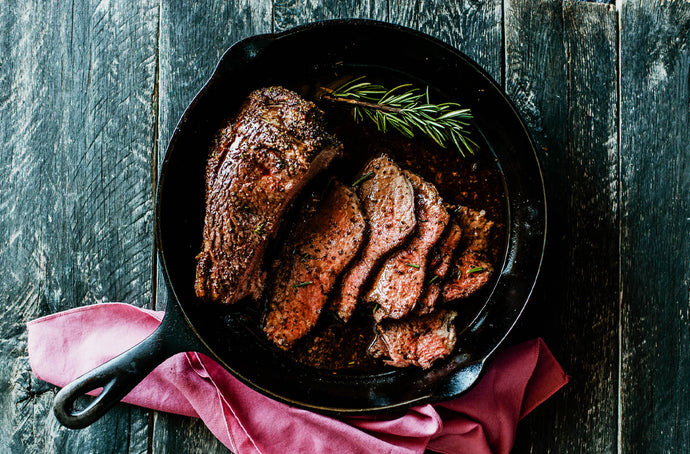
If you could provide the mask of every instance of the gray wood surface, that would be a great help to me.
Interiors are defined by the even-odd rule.
[[[54,388],[32,377],[28,362],[24,324],[32,319],[69,308],[104,301],[125,301],[142,307],[151,303],[152,241],[152,209],[151,160],[157,41],[157,5],[151,1],[73,4],[38,2],[4,2],[0,8],[0,33],[3,43],[0,78],[0,132],[3,141],[0,156],[0,254],[2,313],[0,320],[0,360],[3,364],[0,379],[0,452],[146,452],[148,448],[148,411],[122,405],[82,433],[61,428],[52,413]]]
[[[549,208],[551,235],[541,283],[525,319],[527,337],[535,330],[541,330],[545,338],[572,378],[571,383],[546,406],[540,408],[523,423],[523,432],[515,450],[527,452],[615,452],[617,443],[618,343],[618,133],[616,13],[614,9],[606,5],[566,1],[532,4],[521,12],[534,8],[542,11],[552,20],[535,22],[519,36],[515,36],[516,52],[530,54],[527,58],[516,57],[514,61],[530,63],[508,76],[510,92],[516,99],[525,100],[526,117],[540,122],[532,128],[544,152],[544,165],[551,195]],[[556,429],[569,436],[541,437],[537,434]],[[545,32],[543,23],[560,24]],[[524,35],[532,35],[542,46],[525,39]],[[523,87],[531,87],[529,92],[514,96]],[[541,329],[534,325],[545,323],[554,328]],[[543,62],[552,62],[546,70]],[[542,118],[549,118],[549,124],[544,124]]]
[[[620,171],[621,177],[621,392],[621,448],[641,452],[690,453],[690,334],[688,314],[690,308],[690,112],[690,2],[667,2],[660,8],[646,2],[631,1],[624,4],[621,11],[620,45],[621,87]]]
[[[514,452],[690,453],[690,78],[690,3],[683,0],[653,2],[620,0],[617,6],[558,0],[310,0],[161,1],[123,2],[9,2],[0,3],[0,185],[0,362],[0,453],[87,452],[228,452],[198,420],[119,405],[91,428],[76,432],[61,428],[51,413],[55,389],[32,376],[27,360],[25,322],[42,315],[97,302],[118,301],[164,309],[168,298],[153,249],[152,201],[160,163],[178,117],[209,76],[222,53],[235,42],[252,34],[276,32],[316,20],[355,17],[378,19],[409,26],[442,39],[474,58],[506,89],[529,126],[542,158],[549,197],[549,237],[544,269],[527,310],[507,343],[542,336],[572,377],[571,384],[520,422]]]

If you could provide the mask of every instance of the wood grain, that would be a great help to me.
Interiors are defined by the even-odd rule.
[[[168,297],[153,249],[153,191],[166,145],[182,113],[229,45],[252,34],[281,31],[312,21],[336,18],[371,18],[401,24],[431,34],[467,53],[503,84],[533,133],[545,171],[549,208],[548,254],[531,302],[507,344],[542,335],[572,378],[570,384],[520,423],[514,453],[531,452],[690,452],[690,108],[690,3],[685,0],[620,0],[616,6],[559,0],[257,0],[174,2],[169,0],[49,2],[7,0],[0,8],[0,181],[0,358],[7,372],[0,377],[0,452],[228,452],[199,420],[119,405],[91,428],[74,432],[61,427],[51,413],[55,388],[34,377],[27,362],[25,324],[30,319],[74,307],[110,300],[165,309]]]
[[[543,168],[547,194],[547,237],[546,250],[539,279],[525,311],[506,343],[514,343],[539,336],[543,337],[558,358],[562,360],[560,318],[563,308],[563,294],[569,269],[568,256],[569,252],[567,218],[568,189],[566,120],[567,116],[567,66],[562,3],[557,0],[506,0],[504,4],[505,68],[505,88],[530,128]],[[563,393],[560,393],[538,408],[519,425],[514,452],[531,452],[534,444],[541,445],[539,450],[554,443],[553,437],[538,436],[543,430],[556,431],[555,422],[562,420]],[[565,363],[566,373],[570,369]]]
[[[334,19],[345,19],[349,18],[368,19],[383,21],[388,21],[388,16],[389,2],[377,0],[324,0],[323,11],[323,20]]]
[[[431,35],[455,47],[479,63],[499,84],[502,79],[503,45],[502,40],[502,2],[498,0],[470,0],[456,1],[430,0],[406,1],[391,1],[389,8],[389,20],[394,23],[410,27]]]
[[[617,411],[618,315],[618,261],[617,82],[616,13],[609,6],[577,2],[511,2],[506,4],[507,89],[529,122],[543,161],[549,204],[549,238],[540,280],[526,312],[512,337],[515,342],[538,334],[545,338],[572,378],[571,383],[561,393],[539,408],[520,425],[515,452],[614,452],[616,445]],[[559,437],[545,437],[538,434],[558,431]]]
[[[0,9],[0,34],[2,41],[0,80],[0,129],[3,151],[0,155],[0,245],[0,295],[2,299],[0,321],[0,360],[6,373],[0,374],[0,452],[146,452],[148,448],[148,418],[146,410],[120,405],[86,431],[70,431],[60,426],[51,412],[55,388],[36,379],[29,370],[24,323],[36,317],[87,304],[118,300],[145,307],[151,303],[152,237],[151,153],[153,142],[153,104],[158,6],[152,1],[136,2],[89,3],[5,2]]]
[[[568,257],[570,244],[567,237],[568,195],[567,140],[566,125],[568,114],[567,95],[568,75],[562,2],[556,0],[506,0],[504,7],[505,33],[505,88],[528,126],[536,144],[538,156],[542,162],[547,195],[547,243],[541,274],[526,310],[515,329],[514,342],[532,337],[537,331],[557,354],[560,350],[560,301],[553,301],[555,295],[562,295],[569,266]]]
[[[293,0],[273,0],[273,27],[275,32],[280,32],[296,26],[316,21],[323,20],[324,8],[322,0],[311,0],[307,1]]]
[[[553,404],[539,409],[525,422],[531,435],[528,442],[516,447],[515,452],[587,452],[616,453],[617,441],[619,284],[618,280],[619,252],[618,205],[617,17],[614,8],[607,5],[565,1],[562,6],[565,53],[567,65],[567,93],[566,142],[563,150],[553,150],[563,154],[566,177],[563,198],[565,213],[565,231],[552,230],[552,234],[565,237],[566,253],[560,269],[545,272],[543,278],[552,281],[543,303],[559,306],[560,315],[556,322],[560,333],[547,332],[549,336],[557,335],[556,353],[572,380]],[[559,430],[559,437],[538,437],[539,432]],[[533,312],[535,322],[545,322]]]
[[[654,3],[630,1],[621,4],[620,56],[621,60],[621,225],[622,229],[621,302],[622,355],[621,360],[621,448],[623,452],[690,453],[690,333],[688,317],[690,309],[690,95],[690,3],[682,1]]]

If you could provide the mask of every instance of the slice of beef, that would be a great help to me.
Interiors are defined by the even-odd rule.
[[[302,216],[291,231],[273,266],[275,272],[271,283],[264,330],[268,338],[281,348],[288,349],[315,325],[337,278],[356,254],[362,244],[366,223],[354,191],[335,181],[327,195],[307,216]]]
[[[402,249],[396,252],[385,261],[367,297],[367,301],[377,303],[374,313],[375,320],[379,321],[385,318],[393,318],[398,319],[404,316],[415,306],[423,291],[429,252],[441,237],[449,221],[449,215],[435,186],[409,171],[403,172],[412,185],[415,195],[415,210],[417,218],[417,228],[409,243]]]
[[[388,252],[401,245],[413,231],[416,225],[414,192],[409,181],[400,168],[385,154],[370,161],[360,175],[360,182],[357,189],[369,226],[369,237],[360,257],[344,276],[339,293],[333,303],[333,309],[342,320],[348,321],[354,311],[363,286],[374,268]]]
[[[307,181],[324,168],[342,151],[342,145],[325,130],[324,114],[313,103],[305,100],[295,93],[280,87],[269,87],[252,92],[234,119],[220,131],[212,147],[206,170],[206,209],[203,233],[202,249],[197,258],[195,289],[197,296],[207,301],[231,304],[247,295],[261,293],[249,278],[254,274],[262,259],[267,241],[276,231],[286,208]]]
[[[484,210],[478,211],[467,207],[461,206],[456,211],[458,221],[463,231],[463,249],[468,250],[477,251],[485,253],[489,250],[489,245],[494,222],[486,218],[486,213]]]
[[[493,268],[487,257],[494,222],[486,218],[485,210],[478,211],[465,207],[460,207],[457,211],[458,221],[463,231],[463,237],[461,246],[463,250],[455,260],[449,278],[445,283],[443,289],[443,300],[448,301],[466,298],[473,294],[488,282],[493,272]]]
[[[475,251],[466,251],[461,254],[456,261],[451,271],[450,279],[445,282],[443,289],[443,300],[449,301],[466,298],[478,291],[483,286],[488,282],[493,272],[493,267],[482,254]]]
[[[458,313],[448,310],[439,310],[423,316],[409,316],[403,319],[397,320],[386,319],[377,325],[377,337],[370,347],[369,352],[372,356],[384,358],[384,363],[397,367],[403,367],[414,365],[427,369],[437,360],[448,356],[452,351],[456,342],[456,331],[453,321]]]
[[[427,280],[428,284],[415,308],[415,313],[419,315],[429,313],[434,310],[435,305],[441,293],[443,281],[452,263],[453,255],[462,238],[462,229],[455,221],[451,221],[446,233],[433,250],[430,255],[429,266],[430,271],[427,276]]]

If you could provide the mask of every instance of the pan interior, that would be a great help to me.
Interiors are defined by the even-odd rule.
[[[517,319],[527,301],[540,266],[545,234],[545,207],[541,174],[530,137],[511,104],[488,75],[466,57],[435,40],[405,29],[373,23],[341,21],[305,27],[280,35],[251,38],[235,45],[224,56],[212,78],[191,104],[180,121],[168,148],[162,170],[158,198],[158,244],[168,285],[195,332],[208,345],[214,358],[247,384],[273,397],[302,407],[329,412],[359,413],[400,407],[425,400],[449,398],[464,390],[452,376],[467,367],[480,363],[499,345]],[[430,86],[443,97],[470,107],[475,115],[475,125],[486,149],[494,155],[502,171],[506,194],[507,227],[503,263],[499,274],[476,316],[459,336],[454,355],[428,371],[411,368],[373,373],[333,373],[301,365],[270,346],[256,331],[254,322],[241,310],[228,317],[228,309],[200,303],[194,294],[195,256],[200,249],[204,212],[204,171],[209,145],[214,134],[233,113],[251,90],[267,85],[281,85],[308,95],[316,86],[348,74],[360,74]]]

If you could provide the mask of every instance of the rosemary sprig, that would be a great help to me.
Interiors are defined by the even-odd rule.
[[[387,132],[390,126],[408,138],[414,137],[415,131],[420,131],[432,139],[443,148],[453,143],[464,157],[466,151],[472,154],[480,147],[469,137],[467,129],[469,122],[473,117],[470,110],[452,102],[437,104],[430,103],[428,86],[425,93],[409,84],[400,85],[390,90],[380,85],[369,83],[363,76],[349,81],[332,90],[325,89],[327,93],[322,98],[332,102],[341,102],[353,106],[353,116],[357,122],[363,121],[365,117],[374,122],[380,131]]]
[[[483,271],[485,268],[481,266],[477,266],[479,267],[475,267],[466,271],[466,274],[470,274]]]
[[[292,285],[293,288],[297,288],[307,286],[313,284],[313,281],[305,281],[307,282],[303,282],[295,284]]]
[[[437,281],[437,280],[441,278],[438,275],[434,275],[431,279],[428,280],[427,284],[430,285]]]
[[[352,185],[352,187],[356,187],[358,185],[362,182],[370,178],[375,174],[373,173],[375,172],[371,171],[358,178]]]

